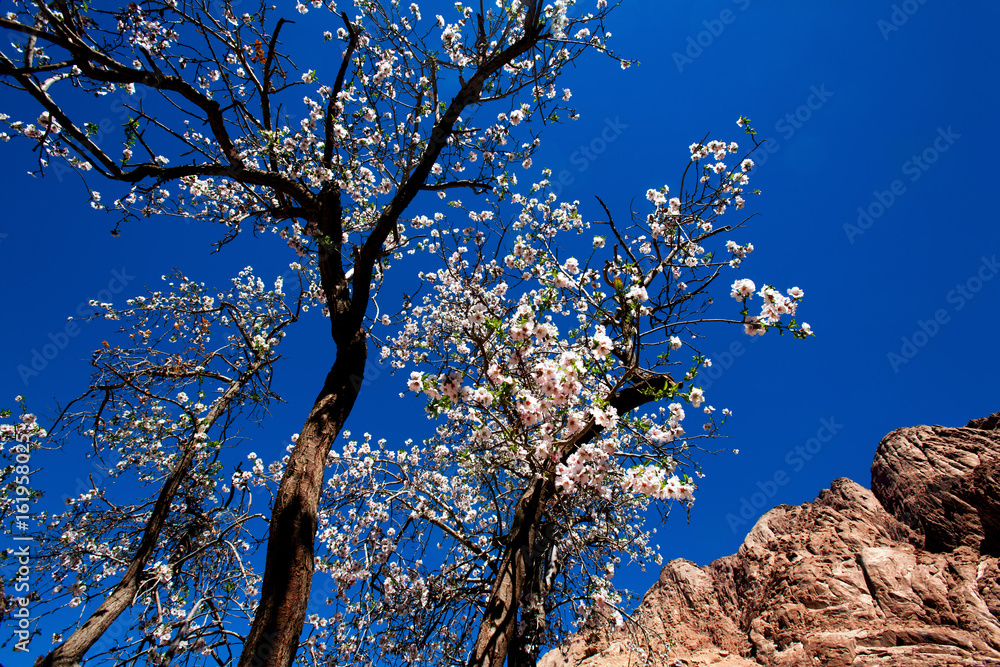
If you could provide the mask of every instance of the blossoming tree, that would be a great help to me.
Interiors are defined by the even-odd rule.
[[[737,144],[696,141],[679,185],[648,190],[648,207],[622,225],[601,202],[597,218],[585,219],[578,202],[559,202],[545,179],[519,191],[515,171],[531,165],[540,123],[573,116],[570,91],[555,86],[562,70],[589,49],[617,59],[605,42],[610,11],[605,0],[450,4],[446,16],[424,16],[419,5],[357,0],[347,9],[318,0],[291,9],[323,18],[322,39],[337,44],[332,72],[296,68],[293,59],[316,57],[283,45],[284,12],[262,3],[241,13],[238,1],[160,0],[110,9],[75,0],[39,3],[11,0],[0,26],[17,38],[0,52],[0,77],[39,106],[31,120],[7,118],[4,138],[31,141],[40,173],[71,170],[82,176],[93,207],[117,215],[116,235],[131,217],[162,215],[213,221],[221,227],[220,250],[241,233],[276,234],[291,248],[299,287],[290,297],[279,280],[270,290],[248,269],[217,299],[200,283],[178,275],[171,291],[104,308],[130,342],[97,350],[93,386],[61,418],[101,451],[120,454],[116,473],[37,528],[54,608],[83,605],[84,613],[38,664],[71,666],[82,660],[117,618],[128,620],[128,640],[101,654],[112,663],[228,663],[235,648],[240,666],[412,662],[526,665],[575,623],[622,619],[612,576],[621,557],[643,562],[656,557],[641,519],[648,502],[693,501],[692,451],[720,426],[695,379],[705,360],[690,341],[698,324],[733,323],[755,336],[771,329],[811,335],[793,316],[803,293],[736,280],[732,312],[708,316],[721,272],[738,266],[753,247],[725,237],[737,227],[716,221],[728,209],[741,210],[753,160],[737,158]],[[238,413],[266,407],[279,336],[312,303],[330,319],[331,368],[287,457],[231,474],[218,457]],[[423,396],[438,424],[430,439],[404,447],[367,436],[334,446],[362,388],[373,340],[385,362],[410,372],[407,388]],[[441,266],[420,276],[429,287],[423,300],[404,299],[394,314],[376,313],[372,305],[386,271],[408,251]],[[233,500],[250,483],[273,490],[263,571],[253,568],[250,499]],[[80,93],[123,96],[127,119],[114,132],[89,120]],[[155,500],[111,501],[104,487],[126,474],[154,489]],[[129,185],[128,194],[108,203],[90,186],[94,175]],[[706,412],[702,435],[685,433],[686,406]],[[312,610],[309,595],[315,576],[325,581],[328,600]],[[212,329],[228,331],[222,350],[207,346]],[[596,226],[605,233],[580,248],[579,234]],[[204,400],[211,384],[221,395]]]
[[[90,476],[91,490],[66,498],[66,512],[39,514],[31,565],[41,574],[32,590],[43,616],[80,607],[79,627],[59,647],[69,653],[85,650],[124,615],[138,630],[112,649],[118,660],[133,654],[142,655],[147,641],[163,645],[165,659],[186,648],[213,650],[226,643],[226,627],[236,618],[250,618],[247,601],[259,583],[244,555],[258,539],[248,527],[253,518],[245,485],[259,470],[236,472],[218,497],[217,481],[223,471],[222,454],[243,414],[264,411],[274,397],[270,387],[277,346],[287,326],[296,321],[309,293],[286,298],[281,277],[268,287],[248,269],[241,272],[228,291],[216,293],[180,274],[173,275],[168,289],[133,298],[121,309],[107,303],[92,304],[103,311],[103,318],[121,323],[118,334],[94,353],[92,385],[80,398],[70,402],[56,421],[59,432],[75,432],[89,446],[101,478]],[[4,435],[13,440],[20,434],[12,427]],[[153,492],[136,496],[136,488]]]

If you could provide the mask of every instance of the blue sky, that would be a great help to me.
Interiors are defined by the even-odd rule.
[[[989,174],[998,92],[998,4],[984,1],[950,3],[940,0],[855,3],[727,0],[716,2],[626,2],[612,24],[615,49],[642,64],[627,71],[594,55],[581,61],[563,83],[573,89],[582,120],[546,129],[535,165],[567,172],[562,197],[581,200],[585,216],[599,217],[595,194],[621,215],[650,188],[677,182],[688,154],[687,145],[705,136],[749,143],[734,121],[742,114],[751,118],[766,146],[750,184],[763,192],[749,203],[759,214],[744,232],[757,248],[737,277],[806,290],[800,313],[817,334],[806,342],[776,336],[750,339],[734,329],[708,331],[705,349],[713,359],[709,403],[734,410],[721,446],[741,451],[700,458],[705,471],[689,521],[677,510],[657,534],[665,558],[684,557],[701,564],[734,552],[759,515],[776,504],[809,502],[836,477],[846,476],[868,486],[872,457],[880,439],[894,428],[921,423],[957,426],[1000,409],[995,333],[1000,325],[1000,232],[990,207],[998,189]],[[0,279],[9,313],[0,332],[0,405],[11,407],[20,393],[43,415],[85,386],[90,352],[110,331],[98,322],[63,337],[67,318],[105,290],[124,300],[177,266],[193,275],[228,276],[244,266],[274,264],[274,245],[241,241],[219,255],[209,256],[216,229],[156,219],[128,226],[117,240],[107,234],[114,220],[88,208],[84,189],[70,180],[32,178],[25,142],[2,145],[4,214],[0,218]],[[248,431],[258,452],[279,452],[304,419],[334,351],[323,322],[315,321],[291,338],[280,388],[288,401],[260,431]],[[347,428],[402,440],[428,428],[414,399],[398,404],[406,380],[385,370],[373,373]],[[65,347],[26,383],[17,369],[53,339]],[[37,486],[62,488],[74,474],[52,456],[34,479]],[[641,593],[655,581],[656,573],[624,572],[622,581]],[[5,91],[0,110],[15,116],[25,107]],[[414,417],[388,423],[385,413]]]

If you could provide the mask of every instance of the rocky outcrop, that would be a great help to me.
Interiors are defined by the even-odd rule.
[[[981,420],[973,420],[965,429],[953,429],[937,426],[922,426],[900,429],[889,434],[878,448],[872,468],[872,490],[888,511],[914,529],[925,540],[920,546],[928,551],[941,552],[967,546],[984,554],[1000,557],[1000,450],[996,446],[1000,433],[997,429],[1000,413]],[[994,427],[989,430],[975,428],[976,424]]]
[[[641,664],[646,656],[655,664],[729,667],[817,665],[847,667],[895,665],[1000,667],[1000,530],[1000,412],[960,428],[921,426],[899,429],[886,436],[879,445],[872,468],[871,491],[846,478],[837,479],[810,504],[777,506],[760,518],[736,553],[701,567],[683,559],[667,563],[634,615],[636,622],[613,632],[590,632],[543,656],[539,667],[622,667]]]

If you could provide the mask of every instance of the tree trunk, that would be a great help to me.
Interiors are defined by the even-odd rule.
[[[170,505],[183,478],[188,471],[197,449],[192,442],[188,447],[162,490],[139,545],[121,580],[90,617],[68,638],[46,655],[37,659],[35,667],[77,667],[86,653],[111,626],[120,615],[130,607],[141,583],[143,570],[155,546],[168,513]]]
[[[276,495],[272,514],[260,602],[237,667],[290,667],[296,654],[308,604],[314,565],[314,541],[317,528],[318,505],[324,480],[327,456],[353,407],[364,376],[367,348],[365,333],[360,330],[347,344],[338,344],[336,360],[314,405],[290,456]]]
[[[155,506],[146,524],[142,538],[121,580],[90,617],[64,641],[48,654],[36,660],[35,667],[77,667],[84,656],[123,612],[131,606],[141,583],[144,569],[155,548],[172,503],[198,451],[197,441],[192,438],[161,490]],[[262,359],[251,364],[238,380],[230,385],[197,429],[196,433],[206,433],[225,412],[242,389],[266,363]]]
[[[543,517],[539,515],[531,528],[534,534],[531,538],[532,547],[527,565],[525,587],[522,594],[522,607],[519,614],[518,631],[508,651],[507,667],[534,667],[537,663],[540,643],[547,627],[547,616],[545,604],[556,571],[550,569],[556,548],[553,526],[549,520],[542,524]]]
[[[554,493],[554,485],[549,479],[535,479],[518,501],[506,548],[501,561],[483,617],[468,667],[502,667],[510,650],[517,644],[518,621],[520,601],[529,583],[537,529],[546,505]]]
[[[547,504],[555,495],[554,481],[546,479],[535,479],[518,501],[507,544],[483,617],[468,667],[502,667],[509,656],[509,667],[527,667],[533,664],[534,647],[528,647],[531,637],[524,641],[518,634],[520,601],[538,576],[545,576],[540,556],[550,545],[542,530],[542,518]],[[669,389],[673,384],[671,376],[638,376],[631,384],[609,396],[609,402],[622,414],[656,399],[656,391]],[[580,446],[598,436],[604,428],[593,425],[561,454],[563,462]],[[530,611],[525,620],[534,621],[532,617],[536,612]],[[543,594],[544,586],[539,586],[538,594]]]

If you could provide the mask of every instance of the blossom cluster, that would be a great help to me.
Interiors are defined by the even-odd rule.
[[[699,369],[712,363],[695,349],[689,367],[680,356],[687,344],[682,339],[712,300],[694,306],[691,297],[704,292],[723,268],[736,269],[753,249],[753,243],[724,242],[726,256],[708,252],[709,243],[741,226],[717,222],[730,206],[741,208],[752,160],[745,158],[732,170],[722,160],[739,150],[737,144],[712,141],[691,146],[692,158],[701,168],[697,186],[682,200],[664,186],[646,191],[653,210],[638,224],[623,230],[609,219],[617,244],[607,248],[603,237],[595,237],[590,259],[584,262],[562,249],[557,236],[588,229],[577,202],[559,202],[547,192],[548,180],[533,184],[530,195],[511,194],[513,227],[519,231],[505,251],[488,248],[488,236],[471,228],[449,228],[443,215],[424,222],[431,234],[419,247],[440,257],[444,268],[420,274],[431,291],[402,314],[400,333],[386,341],[382,356],[400,370],[414,364],[405,388],[426,398],[428,415],[440,424],[426,446],[483,479],[498,474],[520,489],[539,478],[551,480],[560,508],[570,516],[595,502],[609,507],[614,525],[622,525],[650,500],[693,503],[696,486],[692,477],[678,469],[682,461],[700,475],[691,456],[698,438],[714,436],[720,426],[702,388],[695,386]],[[803,290],[792,288],[785,297],[769,285],[758,293],[765,303],[754,324],[761,332],[773,327],[804,337],[811,334],[808,324],[796,325],[794,318]],[[630,383],[644,386],[649,397],[637,403],[679,398],[651,412],[621,411],[615,406]],[[748,328],[745,303],[757,290],[752,280],[738,278],[731,290],[745,311],[724,320]],[[640,562],[650,557],[650,535],[646,534],[621,552]],[[687,434],[685,404],[706,414],[701,435]],[[594,583],[597,593],[584,618],[603,608],[613,586]],[[665,370],[682,366],[686,392]],[[466,488],[464,497],[482,497],[482,489]],[[670,353],[653,354],[664,346]],[[577,558],[590,547],[581,546]]]

